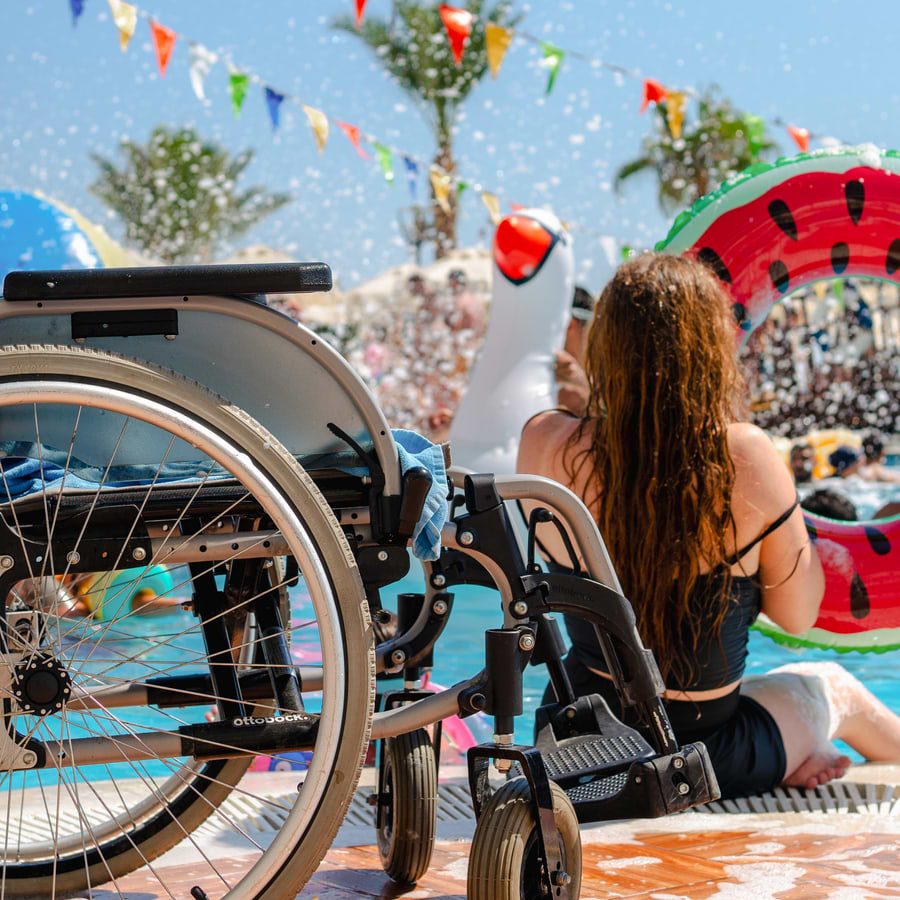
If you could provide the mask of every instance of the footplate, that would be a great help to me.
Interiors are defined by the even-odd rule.
[[[628,818],[653,818],[672,814],[717,799],[721,793],[704,744],[685,744],[677,753],[633,763],[628,770],[564,788],[576,812],[579,822],[594,822]],[[550,769],[548,764],[548,774],[555,780]]]
[[[565,789],[572,786],[627,770],[632,764],[651,758],[655,752],[639,732],[623,724],[613,716],[603,698],[594,694],[577,698],[573,703],[563,707],[553,705],[540,708],[536,714],[537,746],[541,751],[548,776]]]

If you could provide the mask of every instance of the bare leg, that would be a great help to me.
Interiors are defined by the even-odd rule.
[[[745,679],[740,690],[761,704],[773,716],[784,741],[786,756],[785,784],[810,787],[841,776],[851,761],[840,754],[831,742],[835,739],[842,739],[868,760],[900,762],[900,718],[889,710],[856,679],[837,663],[799,663],[778,668],[763,676],[751,676]]]

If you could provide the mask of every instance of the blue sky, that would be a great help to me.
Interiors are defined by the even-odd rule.
[[[215,66],[207,81],[208,105],[196,100],[188,80],[187,38],[230,53],[234,61],[273,85],[424,160],[433,154],[429,132],[409,99],[384,76],[360,42],[328,28],[335,15],[352,9],[352,0],[268,0],[252,3],[229,0],[146,0],[138,5],[181,35],[165,78],[158,77],[147,21],[141,20],[127,53],[121,54],[106,0],[87,0],[77,28],[73,28],[67,0],[3,0],[0,60],[0,188],[41,189],[104,223],[115,237],[122,231],[86,189],[96,173],[89,152],[113,155],[122,136],[144,141],[154,124],[189,125],[235,152],[251,146],[257,153],[246,180],[293,193],[296,200],[240,240],[283,248],[298,258],[328,261],[345,289],[410,256],[397,230],[397,213],[411,202],[398,159],[396,184],[386,185],[375,164],[361,161],[341,134],[333,132],[324,155],[318,155],[302,109],[284,103],[281,129],[273,134],[259,86],[252,87],[239,120],[231,112],[225,66]],[[758,0],[740,3],[666,0],[518,0],[514,7],[526,15],[522,28],[563,48],[624,65],[673,86],[700,87],[714,82],[742,109],[764,116],[784,153],[793,153],[792,140],[771,121],[777,117],[848,142],[871,141],[887,147],[899,146],[896,7],[885,0]],[[487,79],[471,94],[455,139],[461,177],[499,193],[503,201],[548,206],[573,227],[578,275],[591,289],[600,289],[610,272],[598,238],[604,234],[634,246],[648,246],[666,233],[669,222],[657,208],[651,180],[630,186],[618,198],[610,187],[615,169],[638,152],[652,117],[638,115],[640,83],[567,57],[551,95],[545,95],[546,76],[533,44],[514,42],[496,82]],[[489,243],[491,226],[480,200],[471,192],[464,197],[461,244]],[[369,0],[367,12],[388,15],[390,0]],[[428,188],[422,177],[418,195],[424,200]]]

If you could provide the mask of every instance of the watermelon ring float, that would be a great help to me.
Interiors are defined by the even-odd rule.
[[[732,294],[739,345],[744,343],[755,328],[763,322],[772,306],[790,293],[819,280],[860,276],[900,283],[900,152],[866,147],[803,154],[771,164],[759,163],[697,202],[675,220],[666,239],[655,246],[657,251],[696,258],[711,268]],[[826,575],[825,593],[816,625],[802,636],[789,635],[763,615],[755,627],[779,642],[794,646],[882,652],[900,648],[900,516],[869,522],[840,522],[805,513],[807,528],[815,543]]]

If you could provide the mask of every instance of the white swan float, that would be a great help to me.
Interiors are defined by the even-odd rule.
[[[473,367],[470,382],[451,426],[450,443],[454,465],[476,472],[514,473],[520,433],[525,422],[537,412],[556,406],[556,387],[553,374],[555,352],[562,348],[570,314],[574,280],[574,264],[571,235],[551,212],[537,209],[524,209],[504,218],[497,227],[493,244],[493,278],[490,317],[484,343]]]

